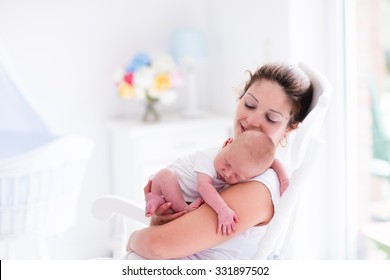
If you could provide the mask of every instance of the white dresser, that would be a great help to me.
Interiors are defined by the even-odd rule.
[[[154,123],[145,123],[140,120],[122,119],[121,118],[113,119],[109,122],[110,163],[112,184],[112,191],[114,194],[130,198],[140,203],[144,204],[143,188],[146,184],[149,177],[178,157],[195,151],[201,149],[218,146],[222,146],[223,142],[229,137],[233,135],[232,130],[233,116],[221,116],[208,114],[196,119],[183,119],[178,115],[164,116],[160,122]]]

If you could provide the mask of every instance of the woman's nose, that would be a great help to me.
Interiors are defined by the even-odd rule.
[[[247,119],[248,129],[259,130],[263,129],[262,128],[262,125],[261,116],[260,116],[257,114],[251,114]]]

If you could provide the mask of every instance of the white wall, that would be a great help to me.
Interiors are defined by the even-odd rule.
[[[219,0],[208,1],[206,6],[207,20],[207,28],[210,45],[210,57],[209,61],[210,65],[209,76],[210,74],[209,90],[213,95],[210,100],[212,108],[221,112],[226,113],[233,114],[235,106],[236,90],[248,77],[246,71],[255,69],[266,62],[276,60],[289,60],[289,41],[287,29],[288,25],[288,18],[287,0],[269,1],[263,0],[229,1]],[[218,107],[214,104],[220,104],[221,100],[223,106]]]
[[[0,37],[7,46],[28,91],[27,96],[55,133],[76,133],[89,136],[96,141],[96,148],[87,173],[81,200],[80,215],[77,226],[63,238],[59,247],[57,240],[52,240],[53,258],[87,258],[107,254],[109,230],[106,223],[94,221],[90,213],[91,202],[97,197],[109,191],[108,157],[105,124],[111,115],[120,114],[140,115],[141,109],[138,103],[133,104],[119,99],[113,86],[112,76],[115,69],[129,60],[134,53],[140,50],[155,53],[166,52],[170,33],[175,27],[190,26],[201,28],[206,32],[209,48],[209,60],[200,66],[200,98],[202,107],[233,115],[235,103],[234,88],[245,80],[245,70],[253,70],[262,63],[274,60],[288,60],[303,56],[306,60],[328,73],[329,53],[326,43],[327,37],[322,36],[328,16],[331,11],[324,10],[325,0],[299,2],[284,0],[271,1],[261,0],[226,0],[200,1],[166,0],[128,1],[124,0],[98,1],[77,0],[61,1],[39,0],[0,0]],[[305,33],[300,32],[303,26],[311,38],[309,44]]]

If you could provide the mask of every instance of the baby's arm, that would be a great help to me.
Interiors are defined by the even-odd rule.
[[[289,178],[284,166],[281,161],[275,158],[273,163],[271,167],[277,174],[279,182],[280,182],[280,194],[282,195],[287,188],[289,184]]]
[[[222,234],[226,234],[228,235],[236,230],[236,222],[238,222],[238,218],[233,210],[229,207],[216,190],[212,183],[212,178],[204,173],[197,173],[198,187],[199,192],[204,200],[208,205],[214,209],[218,216],[218,222],[217,233],[222,231]]]

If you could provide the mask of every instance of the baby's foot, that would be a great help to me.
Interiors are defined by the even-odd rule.
[[[145,197],[146,203],[145,212],[145,216],[148,217],[152,216],[158,207],[164,203],[165,201],[165,199],[159,195],[152,193],[148,193]]]
[[[188,212],[192,211],[196,209],[203,203],[203,199],[201,198],[196,199],[194,202],[193,202],[185,207],[184,208],[183,210]]]

